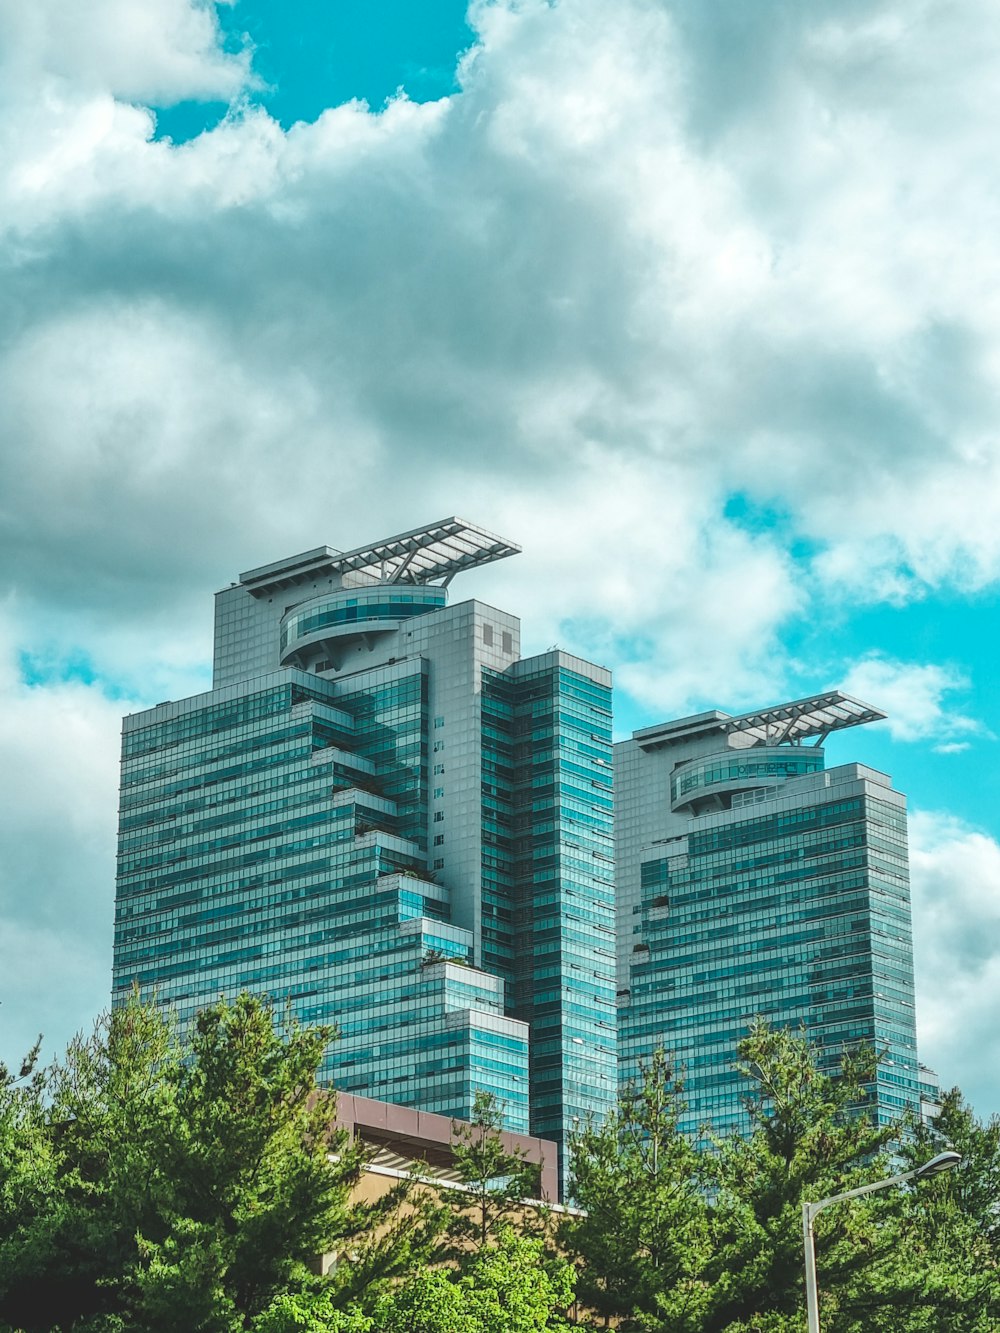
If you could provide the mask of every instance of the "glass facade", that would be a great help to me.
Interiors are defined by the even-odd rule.
[[[611,682],[609,672],[558,651],[521,660],[517,619],[473,601],[448,607],[445,587],[382,581],[364,565],[368,554],[320,549],[251,572],[217,595],[214,690],[126,718],[123,731],[121,812],[114,964],[114,1003],[135,984],[177,1010],[183,1024],[222,993],[263,992],[307,1023],[333,1023],[339,1032],[321,1072],[328,1085],[375,1098],[465,1119],[479,1089],[496,1095],[509,1128],[562,1142],[576,1120],[610,1107],[617,1087],[612,830]],[[419,531],[378,545],[374,569],[399,575],[432,551],[432,532]],[[469,565],[468,525],[447,519],[440,555],[445,571]]]
[[[281,627],[279,646],[282,653],[296,642],[323,630],[345,628],[366,621],[396,621],[408,619],[423,612],[437,609],[447,604],[447,594],[444,588],[425,588],[416,593],[387,592],[382,586],[372,589],[353,589],[310,602],[306,607],[285,617]]]
[[[671,781],[672,809],[688,806],[695,807],[698,800],[722,790],[731,791],[761,788],[764,783],[775,784],[793,776],[823,770],[823,754],[812,747],[769,747],[761,749],[756,748],[736,754],[716,755],[701,761],[694,760],[679,766]]]
[[[692,1133],[706,1123],[720,1133],[748,1128],[743,1099],[749,1088],[734,1066],[738,1044],[755,1015],[806,1033],[827,1069],[836,1069],[844,1051],[865,1043],[885,1054],[868,1094],[868,1107],[881,1123],[919,1108],[905,802],[882,775],[852,764],[824,772],[821,748],[788,746],[786,766],[752,749],[672,763],[669,746],[645,755],[633,742],[624,742],[618,762],[631,799],[644,771],[649,779],[645,812],[625,829],[620,868],[630,887],[628,945],[619,966],[619,1013],[623,1079],[635,1078],[655,1048],[661,1045],[684,1069],[687,1110],[681,1128]],[[739,765],[743,791],[695,813],[675,814],[680,778],[693,773],[726,782]],[[759,787],[747,790],[745,778],[752,767]]]
[[[325,1058],[324,1079],[347,1091],[460,1117],[468,1116],[476,1089],[489,1090],[504,1104],[511,1129],[528,1129],[527,1029],[505,1017],[503,981],[472,966],[472,934],[450,924],[450,894],[427,873],[427,669],[418,659],[344,687],[289,669],[247,683],[218,700],[212,694],[126,719],[123,742],[121,819],[114,969],[115,1000],[120,1001],[134,982],[176,1008],[183,1023],[216,997],[246,989],[287,1001],[304,1022],[336,1023],[341,1036]]]
[[[617,1089],[617,1037],[615,1007],[611,715],[611,686],[572,669],[557,654],[517,663],[504,673],[483,672],[483,963],[506,979],[513,997],[513,1014],[531,1024],[531,1132],[563,1144],[576,1123],[592,1114],[600,1118],[611,1108]]]

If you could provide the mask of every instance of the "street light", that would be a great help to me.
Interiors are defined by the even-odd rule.
[[[920,1167],[816,1202],[803,1202],[802,1208],[805,1261],[805,1275],[808,1333],[821,1333],[819,1320],[817,1279],[813,1227],[814,1218],[823,1210],[834,1204],[903,1183],[912,1179],[923,1179],[954,1168],[959,1165],[962,1159],[958,1151],[948,1150],[938,1154]]]

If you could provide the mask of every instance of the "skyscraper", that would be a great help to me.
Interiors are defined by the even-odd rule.
[[[611,799],[610,674],[558,650],[522,660],[518,619],[475,601],[448,606],[448,586],[457,573],[516,553],[519,548],[454,517],[347,553],[323,547],[246,572],[216,597],[214,677],[211,692],[127,717],[124,724],[113,995],[119,1001],[134,981],[177,1009],[183,1022],[221,993],[265,992],[307,1022],[335,1022],[341,1032],[322,1069],[325,1081],[348,1092],[467,1118],[477,1089],[493,1092],[504,1105],[508,1127],[562,1142],[573,1118],[610,1105],[616,1086]]]
[[[873,1110],[881,1122],[918,1107],[905,799],[884,775],[856,763],[825,770],[822,742],[834,731],[882,718],[878,711],[837,691],[734,718],[716,710],[641,730],[615,747],[619,1021],[622,1076],[631,1079],[658,1045],[684,1066],[688,1107],[682,1127],[691,1132],[708,1121],[716,1131],[745,1130],[744,1081],[733,1067],[738,1043],[755,1014],[783,1026],[804,1027],[827,1069],[836,1067],[844,1050],[865,1042],[886,1053],[870,1092]]]

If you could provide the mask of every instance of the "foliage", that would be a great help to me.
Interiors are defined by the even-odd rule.
[[[471,1250],[481,1249],[497,1237],[501,1229],[516,1221],[522,1231],[537,1228],[545,1222],[544,1211],[524,1208],[523,1200],[538,1197],[537,1167],[525,1160],[524,1152],[507,1150],[502,1139],[503,1109],[491,1093],[476,1091],[471,1122],[453,1122],[452,1147],[455,1171],[463,1188],[444,1192],[453,1212],[447,1228],[452,1244],[452,1253],[460,1258]]]
[[[252,1333],[374,1333],[374,1327],[370,1318],[355,1307],[344,1310],[335,1308],[330,1291],[306,1293],[282,1293],[275,1297],[266,1309],[256,1317],[251,1326]]]
[[[986,1122],[979,1120],[965,1103],[958,1088],[944,1094],[940,1111],[930,1127],[920,1126],[916,1134],[911,1154],[913,1161],[923,1161],[946,1146],[957,1150],[962,1155],[962,1167],[947,1176],[947,1196],[964,1216],[971,1220],[994,1265],[1000,1264],[1000,1116],[994,1115]]]
[[[620,1319],[622,1329],[641,1327],[643,1318],[659,1314],[676,1333],[700,1329],[707,1291],[702,1275],[708,1258],[708,1205],[698,1185],[698,1154],[677,1128],[683,1106],[681,1081],[675,1078],[663,1052],[657,1050],[640,1083],[624,1090],[616,1112],[602,1125],[588,1124],[570,1143],[573,1198],[585,1214],[568,1216],[558,1231],[561,1244],[582,1263],[577,1290],[582,1303],[602,1316]]]
[[[819,1214],[815,1228],[824,1333],[981,1333],[997,1327],[996,1180],[1000,1127],[979,1126],[955,1098],[947,1099],[935,1138],[918,1130],[909,1149],[904,1125],[875,1125],[864,1109],[876,1065],[874,1052],[862,1050],[848,1056],[836,1076],[823,1072],[804,1037],[757,1022],[740,1046],[740,1067],[751,1083],[749,1135],[714,1141],[700,1154],[676,1131],[683,1090],[660,1053],[645,1071],[642,1086],[627,1090],[607,1126],[586,1128],[573,1144],[574,1191],[588,1215],[565,1220],[559,1236],[580,1264],[580,1300],[600,1316],[621,1318],[621,1327],[660,1333],[801,1333],[804,1313],[802,1205],[893,1175],[904,1152],[918,1165],[940,1149],[943,1135],[969,1158],[970,1166],[953,1174],[875,1193]]]
[[[402,1284],[398,1290],[383,1297],[376,1311],[378,1333],[481,1333],[481,1327],[472,1312],[467,1309],[466,1293],[451,1270],[439,1268],[422,1271]]]
[[[932,1127],[876,1126],[863,1108],[876,1066],[872,1052],[853,1053],[835,1076],[822,1071],[804,1038],[756,1022],[740,1048],[741,1069],[751,1082],[750,1135],[692,1144],[678,1131],[684,1089],[660,1051],[605,1124],[587,1124],[569,1145],[576,1210],[562,1216],[557,1241],[574,1266],[544,1250],[548,1216],[523,1205],[537,1190],[535,1167],[504,1146],[500,1108],[492,1097],[478,1096],[471,1125],[454,1125],[454,1154],[463,1189],[446,1192],[445,1204],[400,1186],[375,1205],[350,1202],[363,1165],[362,1150],[331,1126],[331,1102],[316,1091],[316,1072],[332,1032],[279,1023],[260,1001],[244,996],[203,1011],[183,1049],[165,1016],[136,999],[105,1018],[54,1067],[39,1072],[35,1056],[0,1077],[0,1333],[533,1333],[562,1329],[576,1282],[580,1304],[606,1325],[651,1333],[802,1333],[804,1304],[801,1206],[924,1162],[948,1144],[964,1157],[959,1170],[864,1196],[819,1214],[816,1230],[823,1333],[988,1333],[1000,1326],[1000,1119],[980,1123],[953,1090]],[[335,1259],[326,1277],[315,1266],[322,1253]]]
[[[37,1211],[46,1207],[54,1192],[54,1162],[42,1107],[42,1076],[36,1069],[38,1045],[15,1073],[4,1067],[0,1079],[0,1293],[10,1264],[31,1265],[41,1270],[52,1256],[41,1235],[33,1235],[32,1222]],[[7,1312],[0,1300],[0,1332],[7,1333]]]
[[[0,1089],[10,1089],[28,1080],[36,1070],[42,1042],[42,1036],[40,1035],[32,1048],[24,1058],[19,1067],[18,1073],[14,1073],[0,1060]]]
[[[903,1154],[910,1168],[925,1162],[946,1146],[958,1151],[963,1159],[958,1169],[913,1187],[902,1197],[905,1263],[904,1280],[896,1279],[896,1318],[905,1313],[911,1321],[901,1327],[934,1329],[936,1333],[975,1333],[1000,1326],[1000,1173],[1000,1117],[981,1123],[964,1103],[958,1088],[944,1095],[941,1110],[931,1126],[918,1126]]]
[[[279,1025],[263,1003],[245,995],[231,1003],[222,1001],[199,1014],[185,1055],[165,1017],[135,998],[99,1022],[91,1039],[76,1039],[63,1060],[27,1089],[4,1088],[0,1134],[4,1184],[0,1199],[0,1318],[29,1333],[60,1329],[172,1333],[226,1333],[251,1327],[283,1298],[310,1297],[320,1285],[311,1268],[319,1254],[332,1251],[355,1254],[324,1286],[345,1307],[367,1283],[388,1278],[426,1251],[421,1214],[387,1229],[397,1245],[368,1241],[365,1234],[395,1209],[399,1196],[390,1196],[379,1212],[352,1206],[349,1197],[362,1169],[362,1151],[331,1126],[331,1103],[316,1093],[316,1073],[332,1031]]]
[[[705,1272],[713,1290],[705,1331],[780,1329],[782,1318],[798,1329],[804,1304],[801,1206],[804,1199],[818,1200],[892,1173],[884,1153],[900,1132],[899,1125],[877,1126],[862,1109],[878,1060],[869,1048],[846,1055],[838,1076],[824,1074],[805,1038],[757,1020],[740,1046],[740,1068],[755,1088],[748,1102],[752,1133],[727,1139],[706,1160],[707,1177],[714,1199],[711,1222],[712,1258]],[[890,1253],[897,1239],[884,1196],[879,1195],[821,1215],[816,1224],[817,1262],[827,1288],[840,1289],[857,1274],[870,1274],[877,1257]]]
[[[476,1252],[462,1276],[453,1270],[435,1269],[417,1275],[381,1301],[375,1320],[378,1333],[543,1333],[547,1330],[569,1329],[560,1314],[573,1300],[573,1271],[565,1261],[545,1261],[543,1241],[516,1235],[510,1227],[502,1227],[494,1243]]]

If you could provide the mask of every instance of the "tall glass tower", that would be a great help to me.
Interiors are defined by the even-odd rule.
[[[127,717],[124,724],[114,972],[115,1002],[136,982],[188,1021],[201,1005],[244,989],[268,994],[308,1022],[335,1022],[341,1035],[327,1055],[323,1079],[339,1089],[448,1115],[467,1118],[477,1089],[493,1092],[504,1106],[508,1127],[562,1142],[575,1117],[610,1106],[616,1087],[611,796],[611,683],[608,671],[559,651],[521,660],[518,619],[475,601],[448,606],[448,586],[456,573],[514,554],[519,548],[454,517],[350,552],[323,547],[245,573],[217,596],[213,690]]]
[[[822,743],[829,732],[882,718],[884,714],[837,691],[738,717],[714,711],[638,731],[615,747],[619,1029],[622,1078],[632,1079],[659,1045],[684,1068],[688,1108],[682,1127],[691,1133],[708,1122],[716,1132],[746,1129],[745,1082],[733,1067],[737,1044],[757,1014],[780,1026],[803,1027],[827,1068],[837,1067],[844,1050],[865,1043],[885,1054],[868,1096],[879,1121],[919,1109],[905,802],[885,775],[855,763],[825,770]]]

